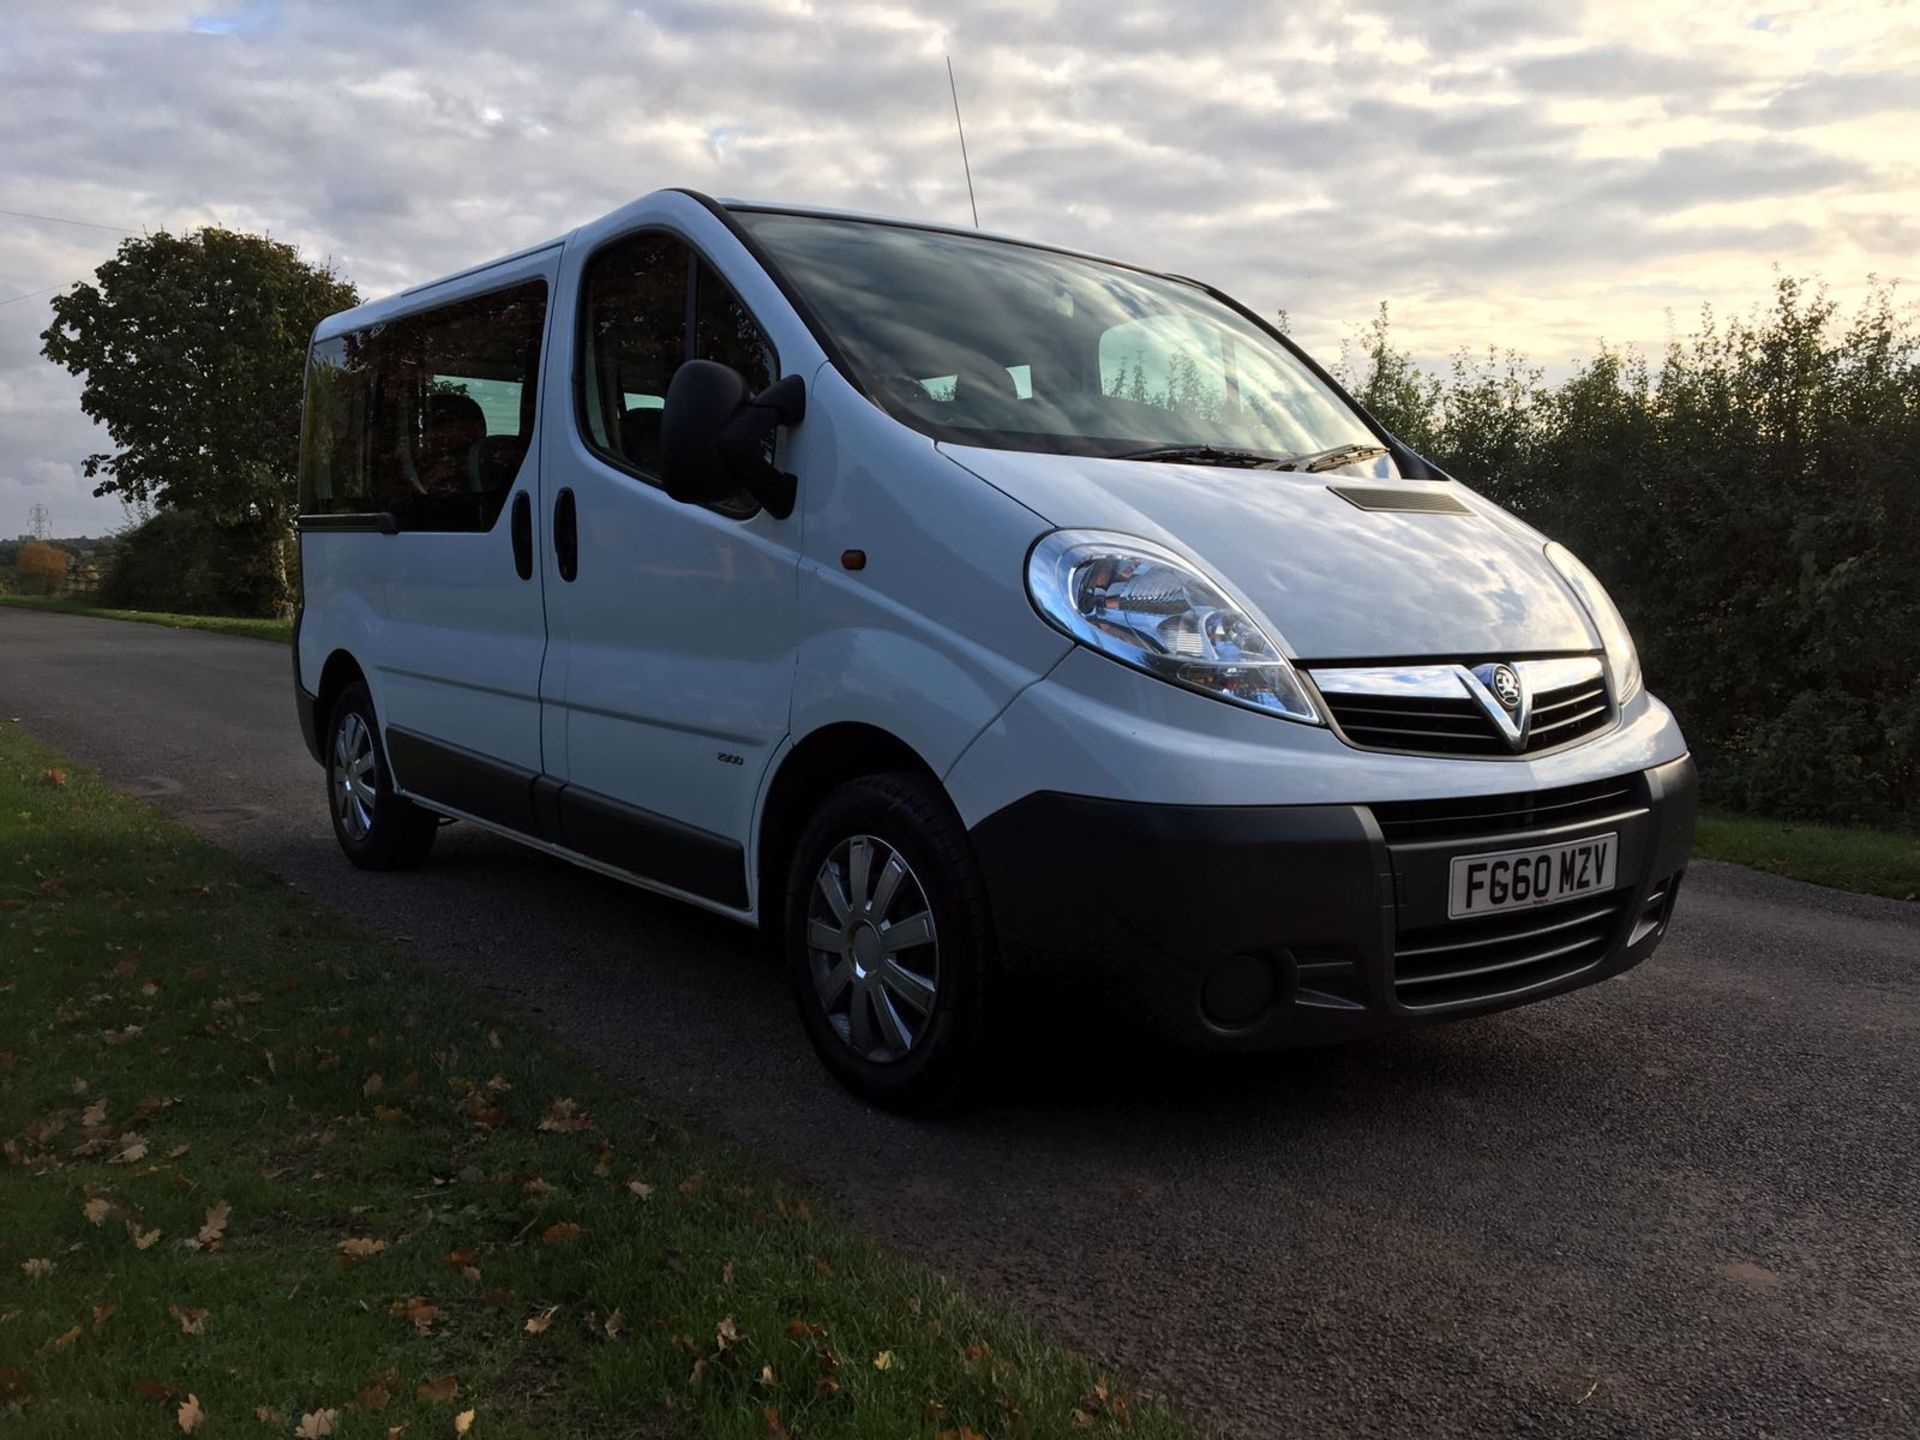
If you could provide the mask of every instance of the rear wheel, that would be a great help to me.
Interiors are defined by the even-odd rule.
[[[986,894],[968,838],[939,788],[919,775],[895,774],[858,778],[831,794],[799,839],[788,880],[784,928],[789,976],[805,1029],[826,1066],[856,1094],[886,1108],[922,1114],[952,1107],[977,1068],[993,948]]]
[[[326,738],[326,777],[329,809],[338,843],[350,861],[361,868],[380,870],[403,868],[421,863],[430,851],[439,826],[438,817],[394,792],[371,697],[363,682],[349,685],[335,702]]]

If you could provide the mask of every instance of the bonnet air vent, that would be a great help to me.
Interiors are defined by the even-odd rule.
[[[1388,488],[1372,486],[1363,487],[1329,486],[1330,492],[1360,509],[1367,511],[1470,515],[1474,512],[1455,497],[1441,490]]]

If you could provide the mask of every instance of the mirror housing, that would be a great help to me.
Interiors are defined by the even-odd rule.
[[[798,424],[805,414],[806,386],[800,375],[789,375],[752,397],[741,373],[717,361],[688,360],[674,374],[665,399],[660,444],[661,481],[668,495],[682,503],[707,505],[726,500],[743,488],[772,515],[783,519],[793,512],[797,490],[796,476],[779,470],[766,457],[766,441],[778,426]]]

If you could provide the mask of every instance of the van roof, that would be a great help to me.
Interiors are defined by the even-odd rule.
[[[651,194],[681,194],[710,209],[785,214],[886,225],[961,235],[1046,250],[1156,274],[1165,273],[1131,262],[1127,262],[966,225],[828,207],[754,200],[737,197],[713,198],[687,187],[666,187]],[[421,293],[507,265],[565,244],[576,231],[569,231],[550,239],[422,282],[326,318],[316,330],[316,335],[331,335],[380,322],[408,309],[404,301]],[[1168,275],[1170,279],[1185,280],[1184,276]]]

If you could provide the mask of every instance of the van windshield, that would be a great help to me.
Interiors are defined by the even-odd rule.
[[[810,305],[868,393],[895,417],[939,439],[995,447],[1111,456],[1168,446],[1209,446],[1284,458],[1377,441],[1354,410],[1279,341],[1196,286],[1121,267],[1007,242],[899,225],[741,209],[734,214]]]

